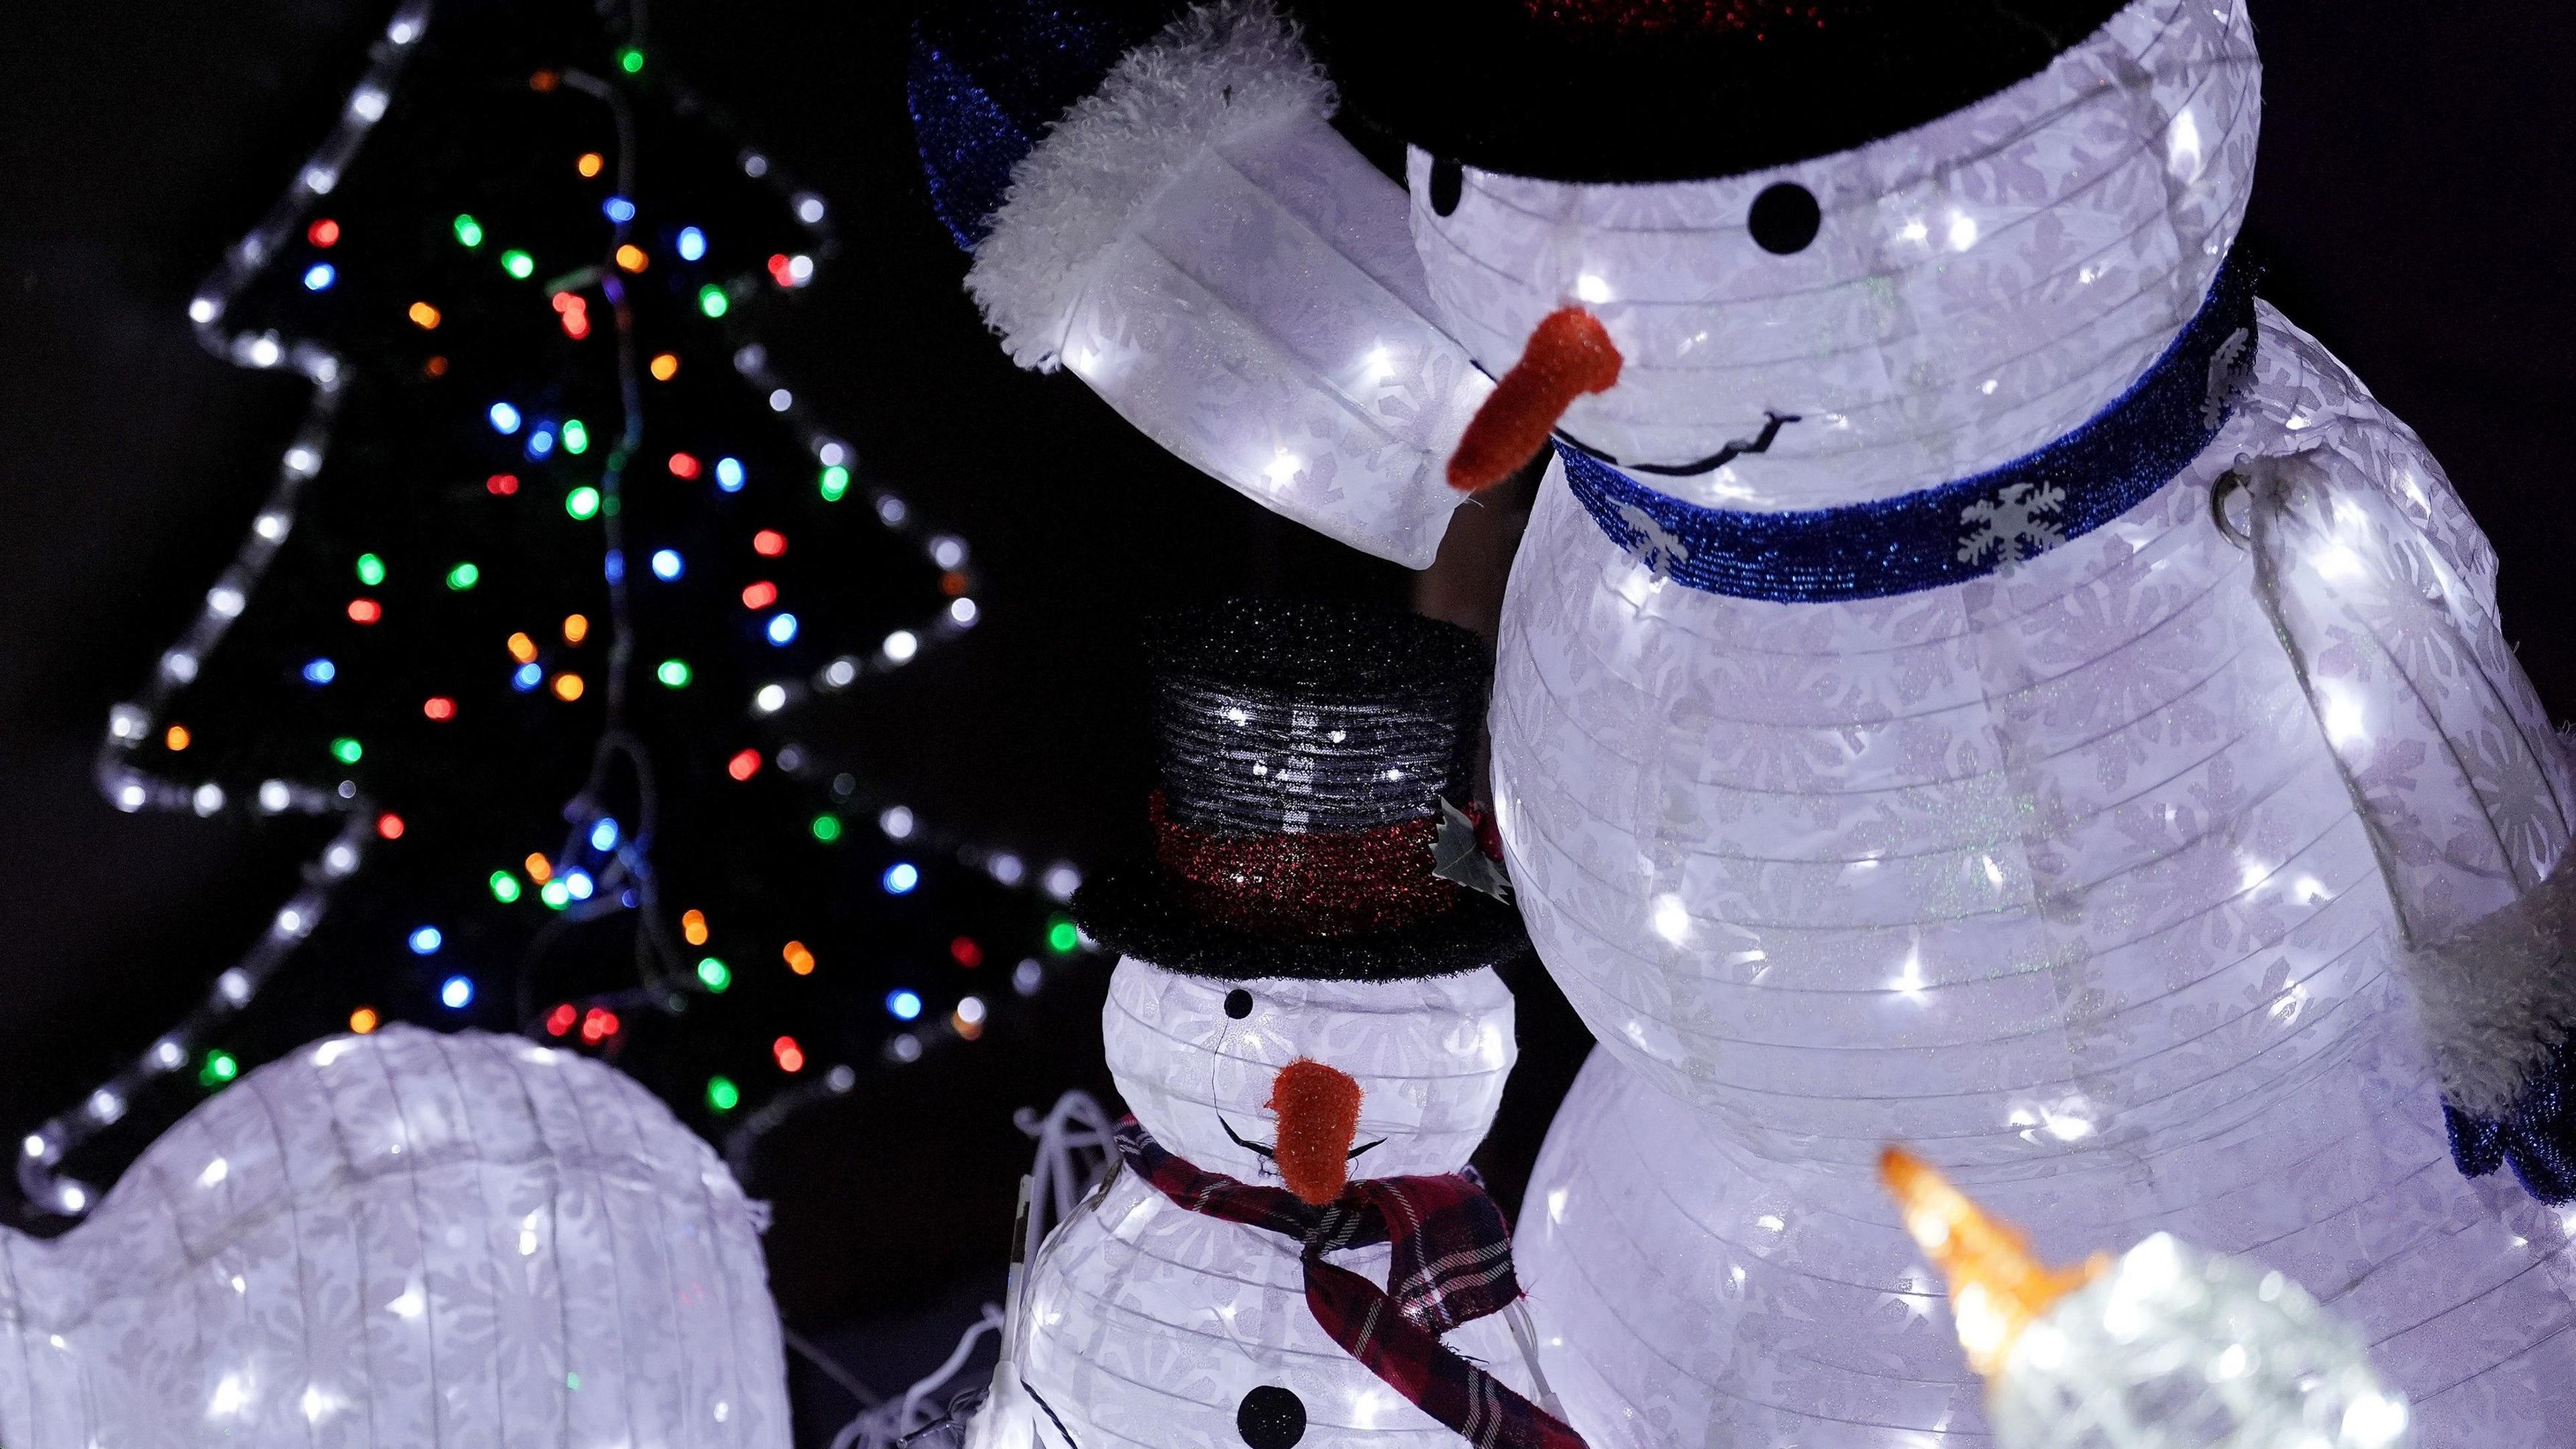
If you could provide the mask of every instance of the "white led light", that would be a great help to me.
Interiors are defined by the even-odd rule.
[[[1586,273],[1578,276],[1575,288],[1577,299],[1588,304],[1601,304],[1613,300],[1613,292],[1605,279],[1595,274]]]
[[[899,497],[889,494],[881,496],[877,501],[876,510],[881,522],[890,527],[901,525],[908,516],[908,506]]]
[[[273,929],[277,935],[291,937],[302,935],[308,924],[300,910],[290,906],[280,910],[275,919]]]
[[[186,1051],[176,1040],[165,1037],[154,1044],[147,1056],[148,1064],[159,1071],[175,1071],[186,1063],[187,1056]]]
[[[191,796],[192,809],[201,817],[210,817],[222,809],[226,799],[225,792],[216,784],[208,782],[198,786]]]
[[[847,1094],[856,1084],[856,1075],[854,1070],[845,1065],[835,1065],[825,1076],[824,1080],[827,1090],[835,1094]]]
[[[908,839],[914,831],[916,822],[913,812],[905,806],[895,805],[887,808],[879,815],[879,824],[882,831],[889,839],[898,840]]]
[[[323,866],[326,873],[334,877],[345,876],[355,869],[358,857],[355,847],[345,843],[335,843],[323,854]]]
[[[1082,880],[1081,872],[1068,862],[1058,862],[1048,868],[1041,882],[1047,894],[1059,901],[1069,901],[1080,887]]]
[[[769,164],[766,158],[757,152],[746,152],[741,159],[742,170],[748,177],[757,178],[765,176],[769,168]]]
[[[962,596],[952,601],[947,611],[950,620],[960,627],[972,627],[980,618],[980,609],[972,598]]]
[[[897,630],[887,636],[881,647],[883,655],[890,661],[897,664],[905,663],[917,655],[920,640],[909,630]]]
[[[833,661],[823,672],[824,683],[831,688],[843,688],[854,682],[858,672],[855,663],[847,657]]]
[[[763,686],[756,692],[753,702],[755,710],[763,714],[774,713],[783,708],[787,701],[787,693],[784,687],[775,683]]]
[[[289,787],[282,780],[270,779],[262,783],[257,794],[257,802],[261,809],[272,814],[285,811],[291,803],[291,793]]]
[[[921,1041],[913,1034],[905,1033],[896,1036],[889,1041],[886,1049],[889,1056],[898,1063],[910,1063],[918,1060],[923,1051]]]
[[[111,708],[110,721],[110,732],[113,737],[120,740],[140,740],[148,728],[148,720],[141,710],[129,703],[121,703]]]
[[[211,297],[200,296],[192,300],[187,313],[192,321],[201,325],[213,322],[220,314],[222,309],[219,301]]]
[[[349,111],[369,123],[379,119],[385,114],[387,99],[385,92],[373,86],[362,86],[350,96]]]
[[[88,1115],[101,1125],[111,1124],[120,1119],[124,1113],[126,1105],[122,1096],[110,1088],[102,1087],[91,1094],[86,1104]]]
[[[960,567],[967,557],[966,546],[962,540],[950,535],[942,535],[932,540],[929,547],[931,557],[936,566],[944,570],[952,570]]]
[[[42,1159],[47,1153],[50,1146],[48,1140],[40,1134],[30,1134],[23,1140],[22,1149],[25,1156],[32,1159]]]
[[[254,531],[261,539],[273,543],[281,540],[289,533],[290,521],[283,515],[272,513],[263,513],[254,520]]]
[[[237,967],[225,971],[217,979],[216,986],[219,993],[225,1001],[236,1007],[246,1004],[254,993],[253,985],[247,974]]]
[[[284,456],[283,463],[287,471],[299,477],[310,477],[317,471],[320,463],[319,455],[311,448],[299,445],[289,449]]]
[[[85,1212],[89,1203],[88,1192],[80,1184],[65,1182],[58,1188],[57,1199],[63,1211],[70,1214],[79,1214]]]
[[[129,779],[117,788],[115,802],[119,809],[129,813],[138,811],[147,803],[148,795],[144,785]]]
[[[1024,878],[1026,871],[1024,862],[1015,854],[1004,852],[993,855],[987,862],[986,869],[994,880],[1005,886],[1016,886]]]
[[[816,455],[819,461],[826,466],[839,466],[848,461],[848,455],[844,446],[836,441],[824,441],[817,446]]]
[[[263,336],[249,342],[247,356],[251,365],[261,368],[275,367],[283,359],[283,349],[274,337]]]
[[[219,617],[230,618],[237,617],[243,610],[246,600],[240,590],[229,585],[218,585],[206,594],[207,608]]]
[[[194,654],[175,650],[163,657],[161,664],[163,673],[172,680],[183,683],[193,680],[197,673],[199,661]]]
[[[339,178],[336,171],[326,167],[317,166],[306,169],[301,180],[306,188],[317,195],[327,194],[335,187]]]
[[[794,200],[795,211],[799,220],[808,225],[819,224],[827,211],[821,198],[810,193],[799,193]]]
[[[773,412],[783,413],[789,410],[794,404],[793,394],[787,388],[781,387],[772,390],[768,396],[768,404]]]
[[[396,18],[388,27],[386,34],[388,40],[397,46],[408,46],[418,38],[420,30],[416,22],[408,17]]]

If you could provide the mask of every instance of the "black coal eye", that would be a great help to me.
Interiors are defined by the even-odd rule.
[[[1753,200],[1747,223],[1754,242],[1770,253],[1785,255],[1801,251],[1811,243],[1820,229],[1821,215],[1819,204],[1811,192],[1796,183],[1780,182],[1767,187]]]
[[[1307,1416],[1302,1402],[1294,1392],[1282,1386],[1264,1385],[1249,1390],[1240,1401],[1237,1414],[1237,1432],[1248,1449],[1290,1449],[1299,1442],[1306,1428]]]
[[[1248,1016],[1253,1008],[1253,998],[1250,992],[1242,988],[1236,988],[1229,991],[1224,1001],[1224,1009],[1228,1017],[1239,1020]]]
[[[1459,161],[1439,159],[1433,162],[1429,173],[1428,198],[1436,215],[1446,217],[1454,213],[1461,201],[1463,188],[1463,166]]]

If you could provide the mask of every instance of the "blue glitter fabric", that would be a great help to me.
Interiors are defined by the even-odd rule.
[[[2252,266],[2239,254],[2224,262],[2200,310],[2132,388],[2071,433],[1988,472],[1882,501],[1816,510],[1765,513],[1702,507],[1660,493],[1559,437],[1557,445],[1572,492],[1608,537],[1660,574],[1707,593],[1780,602],[1826,602],[1883,597],[1970,581],[2111,522],[2170,482],[2214,440],[2253,361],[2255,330]]]
[[[972,0],[931,7],[915,24],[908,76],[908,101],[932,207],[962,248],[972,251],[988,233],[988,219],[1007,194],[1012,169],[1068,107],[1092,91],[1126,52],[1158,31],[1178,5],[1154,0],[1094,0],[1090,3],[1048,3],[1044,0]]]
[[[2445,1120],[2454,1161],[2464,1175],[2478,1178],[2507,1165],[2532,1196],[2544,1203],[2561,1204],[2576,1201],[2576,1049],[2576,1042],[2562,1042],[2513,1103],[2497,1117],[2474,1116],[2445,1103]]]

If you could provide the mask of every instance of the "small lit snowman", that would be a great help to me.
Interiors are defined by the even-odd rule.
[[[1174,620],[1152,642],[1160,789],[1153,798],[1154,860],[1091,884],[1075,903],[1085,931],[1122,952],[1103,1017],[1107,1061],[1134,1118],[1121,1131],[1122,1166],[1104,1190],[1051,1234],[1028,1262],[981,1442],[1063,1449],[1443,1445],[1466,1433],[1480,1444],[1579,1449],[1580,1441],[1547,1411],[1500,1215],[1463,1169],[1493,1120],[1515,1054],[1512,995],[1494,968],[1526,950],[1494,865],[1462,810],[1485,687],[1479,648],[1462,632],[1405,614],[1247,600]]]

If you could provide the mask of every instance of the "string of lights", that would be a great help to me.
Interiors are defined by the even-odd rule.
[[[600,520],[599,566],[608,590],[601,724],[587,781],[564,807],[565,843],[551,861],[531,855],[524,874],[556,914],[530,946],[518,975],[521,1030],[597,1044],[617,1031],[616,1009],[682,1010],[689,996],[723,992],[731,970],[712,956],[686,964],[708,933],[701,911],[667,919],[654,867],[655,787],[652,754],[622,723],[637,658],[621,492],[644,447],[644,375],[666,382],[679,364],[670,354],[641,358],[622,274],[641,273],[646,256],[629,238],[636,167],[635,123],[617,82],[571,69],[537,74],[534,89],[563,87],[602,101],[615,120],[620,150],[607,256],[543,286],[567,336],[588,335],[588,289],[610,304],[622,421],[597,484],[570,490],[566,513]],[[428,31],[435,0],[404,0],[387,25],[332,128],[263,216],[224,257],[187,309],[203,346],[247,369],[292,369],[312,386],[311,400],[246,537],[191,621],[132,699],[113,707],[95,767],[101,791],[120,810],[186,810],[204,818],[246,808],[219,783],[144,763],[146,744],[177,761],[186,739],[170,708],[244,611],[298,522],[307,484],[323,469],[350,380],[345,356],[317,338],[230,323],[236,301],[300,241],[328,249],[339,223],[313,214],[342,181]],[[982,617],[965,540],[934,528],[897,491],[858,480],[853,448],[819,422],[748,332],[746,317],[763,288],[801,289],[837,248],[827,204],[762,151],[744,145],[734,155],[741,174],[773,192],[808,239],[808,250],[770,256],[764,271],[700,287],[695,308],[732,338],[731,365],[810,454],[824,501],[861,490],[878,525],[937,569],[943,601],[923,618],[805,673],[761,681],[744,702],[745,718],[769,718],[903,668],[971,630]],[[257,814],[329,817],[341,822],[259,938],[218,975],[206,999],[120,1071],[25,1138],[17,1176],[31,1209],[77,1218],[96,1202],[96,1189],[61,1170],[64,1157],[121,1119],[139,1094],[195,1065],[200,1084],[218,1088],[242,1069],[215,1041],[318,925],[376,846],[403,836],[407,822],[348,778],[263,780],[249,805]],[[1065,902],[1080,880],[1069,863],[1033,867],[1022,856],[936,828],[845,771],[832,778],[833,795],[872,811],[877,833],[914,856],[942,855],[1004,887]],[[533,986],[546,951],[582,923],[634,912],[638,985],[544,1008]],[[895,1027],[872,1064],[904,1065],[941,1040],[979,1038],[989,1006],[972,994],[931,1024],[918,992],[900,988],[885,1000]],[[733,1132],[749,1142],[807,1102],[853,1089],[859,1068],[845,1062],[795,1077]],[[541,442],[578,454],[591,440],[577,419],[542,425],[504,401],[490,408],[494,430]],[[672,453],[663,468],[679,480],[707,477],[721,493],[740,490],[741,464]],[[730,132],[704,100],[658,73],[658,91],[674,109]],[[513,635],[514,688],[529,692],[546,683],[534,646]],[[888,895],[908,894],[921,880],[919,864],[899,858],[878,882]],[[1025,997],[1043,988],[1047,967],[1034,955],[1013,968],[1012,991]],[[1063,958],[1085,945],[1061,915],[1049,927],[1047,950]],[[708,1105],[721,1115],[740,1103],[740,1087],[719,1075],[707,1084]],[[615,59],[629,77],[645,64],[640,20]],[[441,1004],[461,1011],[476,989],[461,973],[440,987]],[[772,1048],[781,1072],[802,1073],[803,1048],[783,1035]],[[654,665],[654,679],[672,690],[688,683],[689,667],[675,658]],[[809,773],[803,750],[782,744],[771,762],[788,775]],[[785,644],[800,625],[782,609],[765,623],[769,643]],[[516,874],[495,872],[490,894],[505,904],[523,891]],[[663,580],[684,566],[667,548],[641,562]],[[364,747],[353,737],[331,741],[332,760],[353,767]],[[332,265],[316,261],[300,280],[316,293],[334,282]],[[499,258],[511,277],[531,278],[534,261],[515,249]],[[788,941],[785,965],[800,976],[813,971],[813,954]],[[727,767],[737,781],[761,769],[757,750],[743,750]],[[578,674],[556,673],[551,692],[568,701],[584,689]],[[630,787],[629,819],[616,820],[605,803],[615,786]],[[826,811],[811,822],[816,840],[837,838],[841,815]],[[481,223],[456,216],[457,243],[480,246]],[[434,953],[440,932],[424,925],[410,939],[415,954]],[[352,1030],[373,1031],[380,1013],[362,1005],[349,1017]],[[682,259],[706,244],[691,227],[677,236]],[[328,683],[332,660],[305,665],[307,683]],[[439,314],[422,301],[411,321],[434,328]],[[752,544],[764,557],[785,547],[764,532]],[[584,154],[582,175],[594,175],[600,158]]]

